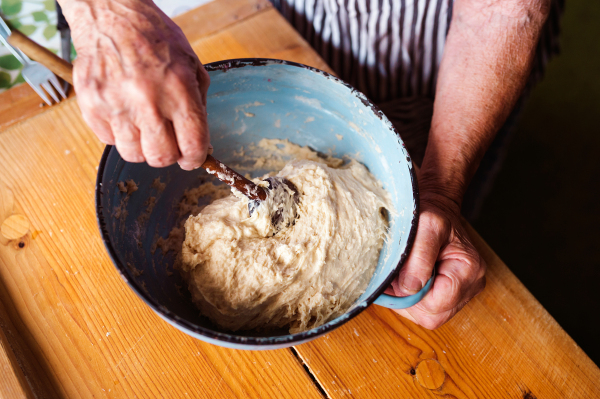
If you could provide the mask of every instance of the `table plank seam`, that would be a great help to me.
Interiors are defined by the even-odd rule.
[[[317,376],[313,373],[308,364],[307,364],[299,353],[295,346],[289,348],[292,354],[297,360],[304,370],[307,375],[313,382],[313,383],[323,397],[324,398],[332,398],[327,392],[323,384],[318,380]]]
[[[325,388],[319,381],[315,374],[311,370],[307,363],[303,360],[297,349],[293,346],[289,348],[292,354],[298,362],[302,367],[307,375],[311,380],[322,396],[324,398],[329,398],[331,397],[327,392]]]

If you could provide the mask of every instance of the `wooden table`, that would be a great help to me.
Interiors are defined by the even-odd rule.
[[[0,397],[175,397],[336,398],[340,397],[407,398],[600,398],[600,371],[472,229],[476,245],[489,264],[487,289],[447,324],[434,331],[425,330],[384,308],[372,306],[348,323],[324,337],[291,349],[256,352],[231,350],[203,343],[182,333],[161,320],[124,284],[105,252],[96,225],[94,207],[94,186],[97,165],[103,148],[83,122],[74,98],[52,107],[40,107],[41,100],[25,85],[0,94],[0,344]],[[329,70],[323,61],[265,0],[219,0],[176,18],[203,62],[240,57],[263,57],[287,59]]]

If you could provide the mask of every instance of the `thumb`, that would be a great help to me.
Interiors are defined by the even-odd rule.
[[[450,233],[450,229],[448,224],[444,218],[434,213],[425,211],[420,216],[417,232],[412,250],[404,266],[400,272],[397,279],[392,282],[392,287],[396,296],[405,296],[414,294],[421,290],[430,278],[439,255],[440,249],[447,244]]]

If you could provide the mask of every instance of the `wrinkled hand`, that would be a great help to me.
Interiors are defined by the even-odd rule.
[[[204,162],[209,144],[206,108],[206,95],[209,84],[209,77],[179,27],[151,2],[121,0],[102,2],[62,0],[63,9],[70,25],[78,56],[74,66],[74,86],[77,93],[77,100],[85,120],[103,144],[115,144],[122,158],[130,162],[145,162],[154,167],[163,167],[178,162],[183,169],[190,170],[198,167]]]
[[[429,293],[419,303],[409,308],[395,311],[401,315],[428,329],[435,329],[449,320],[485,287],[485,278],[486,264],[470,241],[460,219],[460,209],[457,203],[438,194],[429,194],[425,192],[421,194],[420,209],[420,217],[415,241],[410,254],[398,277],[385,292],[398,296],[404,296],[414,294],[422,288],[431,276],[434,264],[436,268],[434,283]]]

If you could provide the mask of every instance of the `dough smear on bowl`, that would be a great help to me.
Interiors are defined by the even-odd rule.
[[[298,216],[294,224],[273,235],[268,212],[258,211],[249,217],[247,199],[239,194],[217,200],[207,206],[196,216],[190,216],[185,225],[185,236],[179,266],[188,283],[192,298],[203,314],[223,328],[232,331],[253,329],[264,330],[274,328],[288,327],[291,334],[317,327],[343,314],[365,290],[375,270],[388,227],[387,217],[383,209],[394,212],[389,196],[380,183],[363,165],[355,161],[337,169],[315,160],[296,160],[287,164],[277,175],[286,178],[294,184],[299,192]]]

